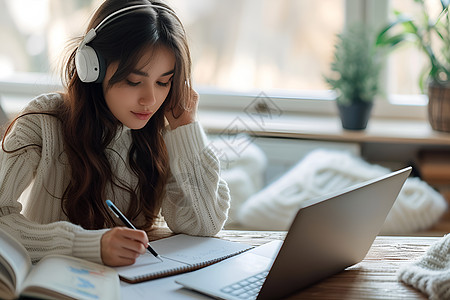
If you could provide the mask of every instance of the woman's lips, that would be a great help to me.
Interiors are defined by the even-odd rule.
[[[138,119],[143,120],[147,120],[151,117],[152,113],[153,112],[144,112],[142,113],[132,112]]]

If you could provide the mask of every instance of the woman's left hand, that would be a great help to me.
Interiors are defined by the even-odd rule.
[[[173,130],[181,126],[186,125],[192,123],[196,121],[196,116],[198,105],[199,98],[199,94],[193,89],[191,89],[190,98],[187,102],[188,106],[187,110],[181,107],[177,107],[173,110],[168,110],[165,112],[165,116],[169,123],[171,129]],[[177,118],[173,117],[175,116],[180,116]]]

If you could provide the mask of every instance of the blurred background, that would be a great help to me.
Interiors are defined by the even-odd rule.
[[[367,1],[323,0],[279,0],[275,1],[261,0],[168,0],[180,16],[187,30],[193,57],[195,86],[214,90],[242,92],[259,90],[268,93],[310,94],[328,90],[322,75],[328,74],[336,36],[351,19],[366,19],[376,28],[381,27],[395,8],[414,14],[413,0],[381,0],[370,3],[376,9],[358,8],[362,2],[367,6]],[[93,11],[101,4],[101,0],[0,0],[0,34],[2,38],[0,45],[0,79],[20,74],[41,73],[58,75],[60,60],[66,44],[69,39],[82,34]],[[417,81],[424,64],[424,57],[413,45],[401,48],[390,56],[386,68],[384,83],[387,95],[420,95]],[[439,1],[431,0],[426,2],[431,10],[436,10],[440,5]]]

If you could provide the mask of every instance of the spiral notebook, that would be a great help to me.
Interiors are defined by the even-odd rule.
[[[222,240],[217,238],[192,236],[179,234],[171,237],[151,242],[152,248],[159,254],[163,261],[162,262],[149,253],[144,254],[139,257],[133,265],[115,268],[119,275],[121,280],[130,283],[135,283],[154,279],[196,270],[215,263],[248,250],[253,247],[246,244]]]

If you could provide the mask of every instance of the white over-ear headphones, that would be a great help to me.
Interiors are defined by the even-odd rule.
[[[125,15],[130,11],[146,7],[155,7],[166,10],[172,14],[175,14],[167,8],[158,5],[150,4],[143,4],[141,5],[135,5],[123,8],[105,17],[96,27],[89,30],[78,47],[75,56],[75,64],[78,76],[82,82],[89,83],[93,82],[100,83],[103,81],[106,71],[106,64],[104,58],[98,53],[97,53],[93,47],[86,45],[93,40],[101,29],[111,22]]]

